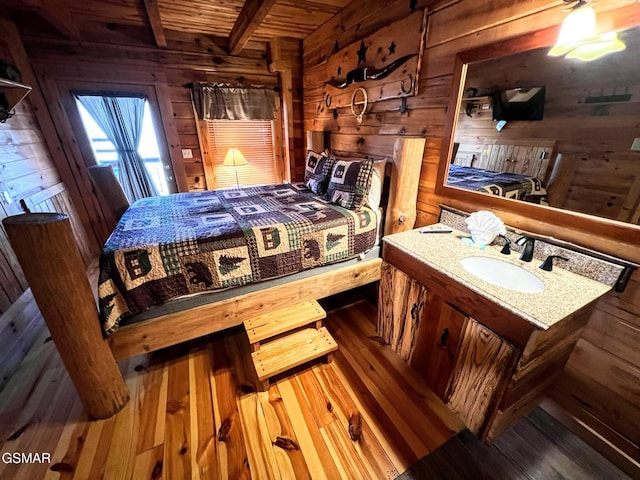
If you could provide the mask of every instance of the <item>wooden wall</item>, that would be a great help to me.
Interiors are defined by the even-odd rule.
[[[267,64],[267,44],[252,42],[237,56],[231,57],[219,52],[212,54],[205,43],[196,36],[181,35],[180,40],[173,41],[166,50],[159,49],[147,42],[142,41],[132,45],[119,37],[111,42],[83,42],[82,46],[77,43],[34,35],[28,32],[22,32],[29,57],[39,77],[46,78],[48,82],[78,79],[108,83],[136,83],[148,81],[160,85],[160,95],[170,103],[170,114],[177,133],[177,138],[168,137],[171,150],[192,149],[193,159],[178,159],[184,165],[184,178],[177,178],[180,191],[205,189],[203,165],[189,89],[183,85],[193,82],[225,82],[278,87],[278,75],[269,71]],[[287,56],[295,60],[291,63],[298,67],[299,45],[297,41],[283,42]],[[300,108],[300,71],[299,66],[294,73],[294,104]],[[302,131],[298,129],[295,144],[302,148]]]
[[[31,112],[26,102],[16,108],[16,116],[0,126],[0,194],[2,193],[0,213],[1,219],[21,212],[19,201],[25,192],[46,182],[51,183],[59,180]],[[0,313],[4,313],[22,294],[28,286],[14,253],[9,244],[3,227],[0,231]],[[12,203],[8,204],[4,196],[4,191],[8,194]],[[42,182],[37,175],[42,172],[43,176]],[[49,177],[53,176],[53,179],[47,179],[47,172]],[[38,180],[34,181],[34,175]]]
[[[24,213],[27,208],[39,211],[61,211],[72,216],[84,260],[88,264],[91,257],[97,250],[92,251],[72,203],[55,165],[28,97],[15,108],[15,116],[0,124],[0,220],[8,216]],[[28,287],[20,266],[8,242],[4,228],[0,228],[0,314],[6,312]],[[13,48],[7,35],[0,35],[0,58],[13,62]],[[6,34],[7,30],[1,28],[2,33]]]
[[[98,250],[92,249],[76,210],[56,168],[30,100],[26,99],[16,107],[14,116],[0,125],[0,221],[8,216],[21,214],[27,210],[42,212],[60,212],[69,214],[84,262],[87,266]],[[0,390],[13,374],[36,341],[43,341],[48,334],[43,319],[37,310],[21,268],[7,238],[4,228],[0,226]],[[0,58],[13,63],[16,44],[11,43],[10,30],[0,18]]]
[[[456,53],[562,23],[566,15],[559,3],[551,0],[485,0],[477,2],[449,1],[417,1],[417,8],[428,7],[428,30],[419,85],[419,95],[407,99],[409,113],[403,115],[398,111],[400,100],[391,100],[375,103],[359,126],[348,108],[339,109],[337,118],[323,105],[322,84],[331,79],[319,77],[325,59],[332,52],[335,42],[346,46],[409,14],[409,2],[398,0],[372,3],[365,0],[354,0],[343,11],[303,41],[304,129],[332,131],[334,144],[339,149],[386,154],[390,135],[426,135],[427,141],[419,182],[418,207],[418,226],[437,221],[440,203],[461,207],[454,197],[443,197],[435,193],[437,172],[440,160],[448,105],[452,89]],[[631,345],[640,345],[640,330],[637,325],[640,302],[640,285],[634,280],[622,296],[612,295],[602,301],[566,370],[582,388],[567,387],[564,404],[570,418],[574,416],[620,450],[626,449],[626,460],[601,442],[598,446],[614,460],[637,474],[640,461],[637,439],[628,437],[630,425],[639,425],[640,362],[637,356],[624,356],[625,348],[619,343],[627,338]],[[555,220],[551,213],[544,221],[528,219],[516,207],[497,211],[508,224],[569,240],[621,254],[632,260],[640,261],[638,243],[618,245],[615,238],[599,236],[579,224],[567,225]],[[639,7],[632,0],[595,4],[598,12],[616,8],[626,17],[640,24]],[[578,366],[586,357],[595,362],[606,359],[616,376],[608,377]],[[473,210],[486,208],[480,198],[463,206]],[[597,333],[604,323],[610,330],[606,339]],[[605,398],[612,398],[611,404],[597,404]],[[597,394],[589,389],[590,385],[598,385]]]

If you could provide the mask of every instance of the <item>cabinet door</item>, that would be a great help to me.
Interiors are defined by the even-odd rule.
[[[494,397],[503,391],[513,371],[516,360],[516,349],[489,329],[480,324],[472,318],[467,317],[460,341],[454,367],[446,396],[447,406],[461,418],[469,430],[478,434],[490,412],[490,408],[496,408]]]
[[[411,364],[422,376],[431,390],[435,392],[441,399],[446,401],[446,394],[452,373],[462,331],[467,315],[445,302],[439,297],[430,293],[426,302],[414,353]]]
[[[383,261],[381,273],[377,326],[377,331],[386,344],[390,345],[398,355],[406,361],[410,361],[413,355],[421,319],[427,296],[426,288],[389,263]]]

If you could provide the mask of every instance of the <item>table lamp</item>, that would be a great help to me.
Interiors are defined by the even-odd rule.
[[[238,176],[237,167],[240,166],[247,165],[248,162],[241,152],[235,148],[230,148],[227,153],[225,157],[223,162],[223,166],[235,167],[236,182],[236,186],[240,187]]]

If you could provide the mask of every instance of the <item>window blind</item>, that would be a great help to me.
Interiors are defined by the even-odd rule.
[[[216,180],[216,188],[228,188],[236,185],[236,173],[240,185],[245,186],[280,183],[277,177],[274,152],[273,121],[269,120],[244,120],[240,121],[220,120],[206,120],[210,146],[212,150],[214,172]],[[236,167],[224,166],[223,161],[230,148],[237,148],[246,159],[249,164]]]

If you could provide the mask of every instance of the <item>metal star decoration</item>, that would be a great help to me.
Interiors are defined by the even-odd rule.
[[[365,46],[364,41],[361,41],[361,45],[359,50],[357,51],[358,57],[358,65],[361,63],[366,63],[366,54],[368,47]]]
[[[392,41],[389,47],[388,46],[389,55],[395,54],[396,45],[395,42]]]

